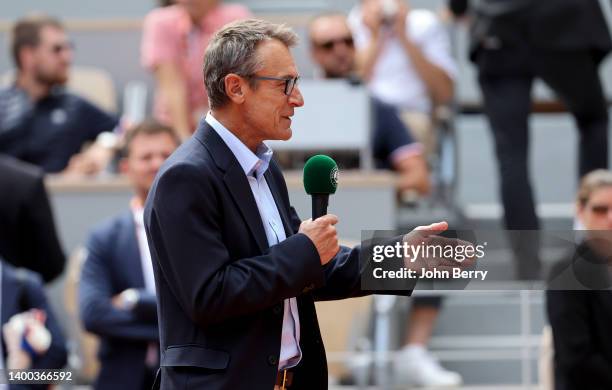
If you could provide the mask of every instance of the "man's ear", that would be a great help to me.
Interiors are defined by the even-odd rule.
[[[17,55],[22,69],[29,66],[28,64],[32,63],[32,58],[34,54],[34,48],[29,46],[24,46],[22,47],[21,47]]]
[[[224,79],[226,95],[233,102],[237,104],[242,104],[245,99],[245,89],[248,88],[246,80],[242,77],[235,74],[231,73],[226,75]]]

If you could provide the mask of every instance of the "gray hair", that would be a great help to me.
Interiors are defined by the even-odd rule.
[[[283,24],[280,25],[257,19],[249,19],[232,22],[226,25],[214,35],[207,48],[204,58],[204,66],[203,70],[205,86],[208,96],[210,109],[224,106],[228,101],[225,89],[225,77],[231,73],[246,77],[252,76],[263,67],[263,61],[254,54],[258,44],[263,41],[274,39],[278,40],[289,48],[295,46],[298,41],[298,36],[292,29]],[[255,87],[254,80],[249,80],[251,87]]]

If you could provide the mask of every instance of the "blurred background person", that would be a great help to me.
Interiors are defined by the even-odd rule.
[[[531,89],[535,78],[541,79],[554,91],[574,117],[579,131],[579,166],[578,173],[580,177],[595,169],[608,167],[608,110],[598,70],[600,63],[612,47],[612,40],[598,0],[566,0],[535,2],[516,0],[504,1],[484,0],[474,8],[470,55],[478,69],[478,80],[483,97],[484,109],[494,137],[499,173],[501,198],[504,210],[505,227],[510,230],[536,230],[540,228],[528,168],[529,126],[528,121],[531,109]],[[513,240],[518,277],[524,279],[537,279],[540,275],[539,241]],[[469,0],[450,0],[452,13],[461,16],[467,13]]]
[[[400,381],[422,386],[451,385],[459,385],[462,380],[459,374],[444,369],[428,351],[427,346],[440,311],[441,297],[414,297],[405,333],[404,346],[396,363],[396,375]],[[429,181],[427,167],[420,144],[414,143],[394,107],[373,97],[372,102],[374,119],[373,142],[374,154],[379,166],[393,167],[400,173],[400,189],[418,189],[422,194],[429,189]],[[325,78],[340,78],[353,79],[357,77],[355,71],[355,51],[352,35],[344,15],[339,12],[319,15],[310,21],[309,28],[311,55],[315,63],[320,66]]]
[[[400,176],[398,190],[414,190],[425,195],[430,189],[429,174],[426,161],[423,154],[422,145],[414,141],[403,123],[399,117],[395,108],[375,98],[372,98],[373,128],[371,140],[374,158],[378,167],[396,170]],[[352,35],[344,15],[340,13],[321,14],[310,21],[309,25],[310,49],[311,56],[316,65],[320,67],[324,77],[328,79],[337,79],[358,80],[355,68],[355,52]]]
[[[60,369],[64,367],[67,361],[67,354],[64,337],[48,302],[39,276],[23,269],[17,269],[8,264],[0,256],[0,322],[2,332],[0,332],[0,369],[24,370],[31,369]],[[46,389],[49,385],[19,385],[14,388],[39,389]]]
[[[7,156],[0,155],[0,257],[15,266],[27,268],[38,273],[45,282],[49,282],[57,277],[62,273],[66,259],[57,234],[52,210],[45,187],[43,172],[39,168]]]
[[[117,125],[117,119],[101,110],[87,101],[66,91],[64,87],[68,79],[72,58],[73,46],[59,20],[44,16],[38,16],[18,20],[13,29],[11,46],[16,72],[14,84],[7,88],[0,90],[0,153],[4,153],[41,167],[47,173],[57,173],[92,174],[100,171],[110,159],[110,152],[100,154],[92,153],[76,157],[86,143],[95,141],[102,132],[112,131]],[[103,145],[97,143],[96,148],[106,149]],[[101,156],[101,160],[93,159],[94,155]]]
[[[95,389],[150,389],[159,363],[159,353],[156,297],[151,258],[143,223],[143,209],[145,200],[158,169],[181,142],[173,130],[152,120],[147,120],[127,133],[124,148],[124,157],[119,164],[121,172],[129,178],[135,193],[128,210],[97,226],[90,236],[87,246],[87,256],[82,269],[79,291],[80,313],[85,329],[99,336],[101,340],[99,355],[101,366],[95,385]]]
[[[351,10],[348,19],[349,25],[353,33],[357,50],[357,68],[375,97],[398,108],[401,112],[401,116],[417,139],[424,143],[428,152],[433,151],[434,143],[432,118],[435,107],[451,102],[454,91],[454,79],[456,75],[456,65],[451,53],[448,32],[433,12],[423,9],[410,9],[406,0],[363,0]]]
[[[195,125],[208,109],[207,97],[203,87],[203,64],[204,52],[213,33],[225,24],[235,20],[250,17],[250,12],[245,6],[234,4],[224,4],[219,0],[176,0],[175,4],[152,10],[144,19],[141,47],[141,61],[143,66],[153,73],[156,81],[156,88],[154,106],[154,115],[156,119],[175,128],[182,140],[189,137],[195,129]]]
[[[612,323],[612,293],[609,289],[612,284],[610,273],[612,248],[612,172],[605,170],[597,170],[585,175],[579,189],[576,204],[576,214],[585,229],[584,241],[565,259],[556,264],[551,271],[551,290],[547,291],[546,307],[553,334],[554,350],[554,374],[555,390],[604,389],[612,388],[612,337],[609,330]],[[566,275],[569,270],[571,277]]]

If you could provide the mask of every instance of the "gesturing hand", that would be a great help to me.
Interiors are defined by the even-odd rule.
[[[420,247],[420,251],[409,251],[410,255],[405,257],[404,261],[406,268],[418,271],[422,269],[429,270],[452,271],[453,268],[467,268],[474,264],[476,256],[467,256],[461,260],[451,256],[447,258],[446,253],[457,253],[457,251],[452,249],[462,246],[474,246],[468,241],[452,238],[443,237],[436,234],[448,230],[448,223],[443,221],[424,226],[419,226],[403,237],[403,242],[408,245],[416,248]]]

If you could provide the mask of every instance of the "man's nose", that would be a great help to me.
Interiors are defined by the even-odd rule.
[[[296,85],[291,93],[289,97],[289,102],[292,106],[296,107],[300,107],[304,105],[304,100],[300,90],[298,86]]]
[[[338,42],[334,44],[334,49],[336,52],[343,53],[350,51],[351,48],[346,43],[342,42]]]

